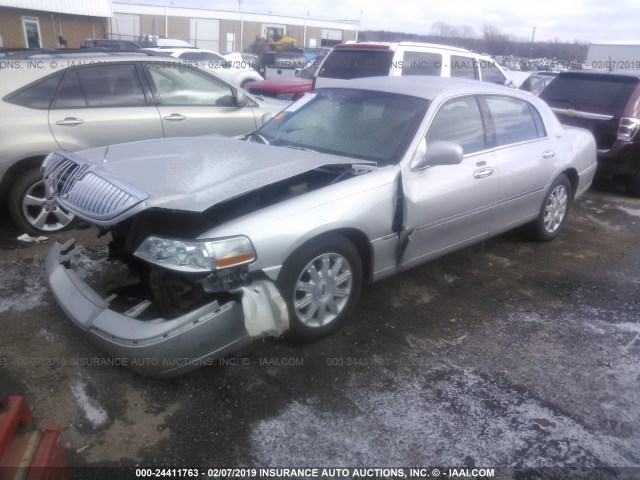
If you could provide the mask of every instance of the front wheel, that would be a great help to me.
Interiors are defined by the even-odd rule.
[[[31,169],[21,175],[13,185],[9,193],[9,211],[15,223],[25,232],[39,235],[61,231],[72,226],[74,222],[74,215],[61,207],[57,204],[42,177],[38,169]]]
[[[535,231],[537,240],[544,242],[550,241],[557,237],[564,227],[566,222],[572,197],[572,188],[569,179],[562,173],[551,186],[545,197],[540,210],[538,218],[535,223]]]
[[[359,254],[354,244],[341,235],[331,234],[310,242],[297,249],[284,263],[278,279],[278,285],[287,305],[290,321],[290,329],[287,335],[296,340],[311,341],[321,338],[335,331],[341,326],[356,303],[360,292],[362,281],[362,267]]]

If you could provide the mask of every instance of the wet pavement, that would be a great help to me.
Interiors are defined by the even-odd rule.
[[[240,355],[172,381],[147,380],[109,362],[66,318],[47,289],[42,258],[49,245],[25,244],[14,239],[20,234],[5,217],[0,222],[0,392],[27,396],[37,423],[60,422],[70,466],[266,467],[413,466],[494,467],[616,467],[607,471],[615,477],[626,472],[620,468],[640,466],[640,200],[623,196],[614,185],[606,184],[592,190],[574,205],[567,228],[557,240],[543,245],[529,240],[525,231],[515,231],[364,288],[357,311],[343,331],[307,346],[274,339],[261,340]],[[106,248],[91,229],[57,235],[64,238],[76,236],[86,247],[80,260],[83,277],[100,282]]]

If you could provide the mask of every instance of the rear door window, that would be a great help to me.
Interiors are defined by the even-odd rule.
[[[78,75],[87,106],[92,107],[135,106],[146,105],[145,98],[135,65],[131,64],[116,65],[110,64],[81,68],[77,70]]]
[[[82,108],[87,106],[86,100],[80,82],[77,72],[74,70],[69,70],[66,74],[56,98],[53,108]]]
[[[429,52],[407,51],[403,55],[402,71],[402,75],[418,75],[441,76],[442,57],[440,54]]]
[[[391,68],[394,52],[386,49],[382,50],[376,49],[363,50],[355,49],[339,49],[331,51],[321,68],[318,75],[320,77],[343,79],[350,79],[367,77],[388,76]]]
[[[491,116],[495,130],[495,134],[496,146],[502,146],[538,138],[546,135],[541,118],[537,110],[527,102],[516,98],[496,95],[483,96]]]

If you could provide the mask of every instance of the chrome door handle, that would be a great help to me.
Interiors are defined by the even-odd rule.
[[[546,159],[551,158],[552,158],[555,156],[555,152],[551,150],[547,150],[547,151],[542,152],[542,157]]]
[[[75,126],[83,123],[84,121],[81,119],[74,117],[67,117],[62,120],[57,121],[56,123],[57,125],[66,126]]]
[[[482,178],[487,177],[493,174],[493,169],[489,167],[488,167],[477,170],[473,175],[476,178]]]
[[[186,119],[187,117],[183,115],[175,113],[164,117],[165,120],[174,121],[182,121]]]

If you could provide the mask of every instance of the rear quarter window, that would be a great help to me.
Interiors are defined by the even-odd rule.
[[[390,50],[359,50],[339,49],[331,51],[320,70],[318,76],[327,78],[348,79],[383,76],[388,76],[391,68],[394,52]]]
[[[48,109],[53,101],[55,95],[62,77],[62,73],[58,73],[19,90],[5,97],[5,101],[25,107],[39,109]]]

